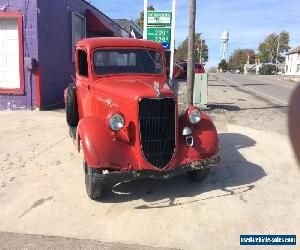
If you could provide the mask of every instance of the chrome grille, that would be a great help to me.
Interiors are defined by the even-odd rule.
[[[140,100],[139,105],[139,116],[140,132],[140,136],[142,151],[146,160],[152,165],[156,167],[161,169],[165,167],[170,161],[173,155],[175,149],[176,139],[176,119],[175,121],[176,113],[175,102],[174,98],[155,99],[145,98]]]

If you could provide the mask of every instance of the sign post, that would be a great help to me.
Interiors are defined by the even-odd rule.
[[[146,0],[144,0],[144,16],[143,31],[143,39],[147,39],[147,19],[148,5],[148,1]]]
[[[176,16],[176,0],[173,0],[172,9],[172,16],[173,14],[171,29],[171,49],[170,66],[170,75],[169,79],[172,79],[173,77],[174,60],[175,52],[175,34]]]
[[[172,12],[168,11],[147,11],[146,30],[146,39],[151,40],[161,43],[165,50],[171,52],[170,61],[170,79],[172,79],[173,71],[174,60],[175,46],[175,30],[176,0],[172,0],[173,2],[172,8]]]

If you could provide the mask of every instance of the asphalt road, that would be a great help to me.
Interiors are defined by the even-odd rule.
[[[126,244],[110,242],[94,241],[96,240],[79,239],[39,235],[24,234],[14,233],[0,232],[0,249],[6,250],[17,249],[24,249],[28,250],[43,249],[56,250],[66,249],[64,250],[70,249],[75,250],[80,249],[91,250],[95,249],[110,250],[117,250],[121,249],[126,250],[132,250],[136,249],[143,250],[154,250],[167,249],[165,248],[156,248],[148,246],[139,245],[133,244]]]
[[[296,83],[285,80],[282,76],[271,76],[249,75],[243,75],[227,73],[219,76],[231,84],[253,91],[280,104],[287,105],[289,101],[291,94],[296,85]]]

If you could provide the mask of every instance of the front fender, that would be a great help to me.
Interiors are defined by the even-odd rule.
[[[195,125],[191,125],[187,120],[185,116],[182,116],[179,121],[179,137],[178,158],[178,165],[186,164],[190,162],[211,157],[219,152],[219,143],[217,131],[213,123],[208,116],[208,115],[202,112],[201,115],[201,119],[200,123]],[[182,135],[182,131],[184,127],[188,127],[191,129],[194,142],[193,146],[188,146],[186,142],[186,137]]]
[[[97,168],[113,169],[120,170],[120,169],[124,170],[131,169],[133,165],[136,165],[136,158],[133,153],[129,144],[122,141],[118,140],[116,134],[108,128],[108,127],[104,122],[99,119],[90,117],[91,118],[85,118],[80,120],[78,124],[76,139],[77,144],[80,151],[80,144],[86,161],[89,166]]]

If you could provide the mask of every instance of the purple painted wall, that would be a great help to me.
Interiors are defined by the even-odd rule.
[[[41,109],[52,109],[64,106],[63,96],[64,90],[71,81],[71,76],[74,72],[74,63],[72,59],[73,48],[72,47],[72,12],[75,12],[87,18],[87,9],[91,10],[102,22],[107,27],[112,31],[114,36],[122,36],[122,30],[120,26],[106,16],[84,0],[0,0],[0,9],[4,8],[8,11],[18,10],[23,13],[23,29],[24,51],[24,58],[35,58],[41,73],[40,83]],[[35,77],[28,68],[24,59],[25,94],[21,96],[0,94],[0,109],[35,109]],[[87,32],[88,37],[94,35]]]
[[[5,9],[5,11],[21,11],[23,15],[23,31],[24,53],[24,57],[33,58],[38,59],[37,28],[37,5],[36,0],[0,0],[0,9]],[[25,91],[24,95],[0,94],[0,109],[29,109],[33,107],[35,102],[34,97],[34,78],[28,68],[24,62],[24,71]]]
[[[72,11],[86,17],[88,9],[92,10],[110,29],[114,30],[114,36],[121,36],[121,28],[115,23],[100,12],[96,10],[93,6],[82,0],[38,0],[38,32],[39,54],[39,63],[41,71],[41,92],[42,108],[47,109],[55,108],[63,106],[64,103],[63,98],[64,90],[71,81],[72,81],[70,76],[74,73],[74,64],[72,61],[72,54],[74,50],[72,47]],[[88,37],[90,34],[86,33]]]

